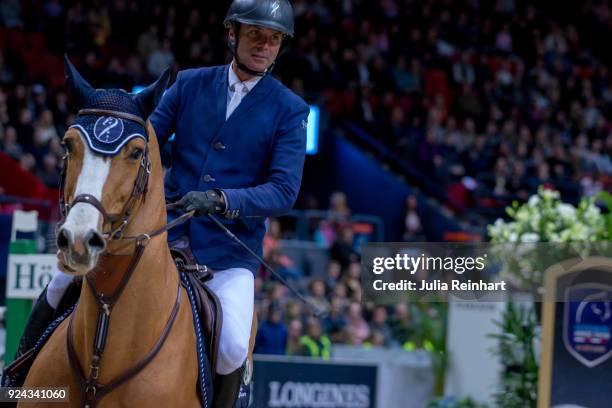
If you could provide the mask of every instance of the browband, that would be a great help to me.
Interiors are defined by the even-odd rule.
[[[128,113],[110,110],[98,109],[82,109],[78,111],[77,116],[93,115],[96,116],[111,116],[132,121],[137,123],[146,129],[146,123],[141,117]]]

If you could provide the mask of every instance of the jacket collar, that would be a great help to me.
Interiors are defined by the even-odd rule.
[[[227,105],[227,92],[229,84],[228,79],[230,64],[219,67],[216,74],[215,88],[216,106],[216,114],[218,129],[222,129],[227,124],[237,120],[252,108],[259,102],[273,89],[274,79],[267,75],[261,78],[248,94],[242,100],[236,109],[229,118],[225,121]]]

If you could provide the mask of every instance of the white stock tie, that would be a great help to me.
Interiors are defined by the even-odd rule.
[[[246,85],[239,83],[233,84],[234,91],[229,103],[227,107],[226,116],[226,121],[240,103],[242,99],[248,91],[248,89]]]

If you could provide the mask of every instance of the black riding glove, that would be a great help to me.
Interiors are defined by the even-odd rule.
[[[187,212],[195,210],[195,216],[200,216],[210,214],[221,213],[225,212],[226,206],[221,195],[220,190],[208,190],[204,192],[198,191],[191,191],[184,195],[178,202],[178,206]]]

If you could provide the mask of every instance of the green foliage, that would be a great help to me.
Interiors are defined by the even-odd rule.
[[[431,401],[427,404],[426,408],[487,408],[486,404],[480,404],[474,401],[469,397],[458,398],[450,397],[444,398],[437,398]]]
[[[597,199],[607,208],[607,212],[604,216],[605,233],[605,237],[607,241],[612,241],[612,195],[608,192],[603,191],[598,194]]]
[[[518,407],[529,408],[535,408],[537,404],[538,370],[538,365],[533,346],[537,321],[533,308],[508,302],[501,322],[496,322],[502,333],[489,336],[498,340],[499,348],[493,352],[499,355],[503,368],[499,392],[495,394],[496,408],[514,408]]]
[[[428,351],[431,355],[435,378],[435,387],[434,391],[435,395],[442,395],[444,391],[444,384],[445,374],[448,362],[448,356],[446,348],[446,327],[448,308],[448,304],[441,302],[422,302],[418,304],[420,318],[414,336],[414,340],[418,347]]]

